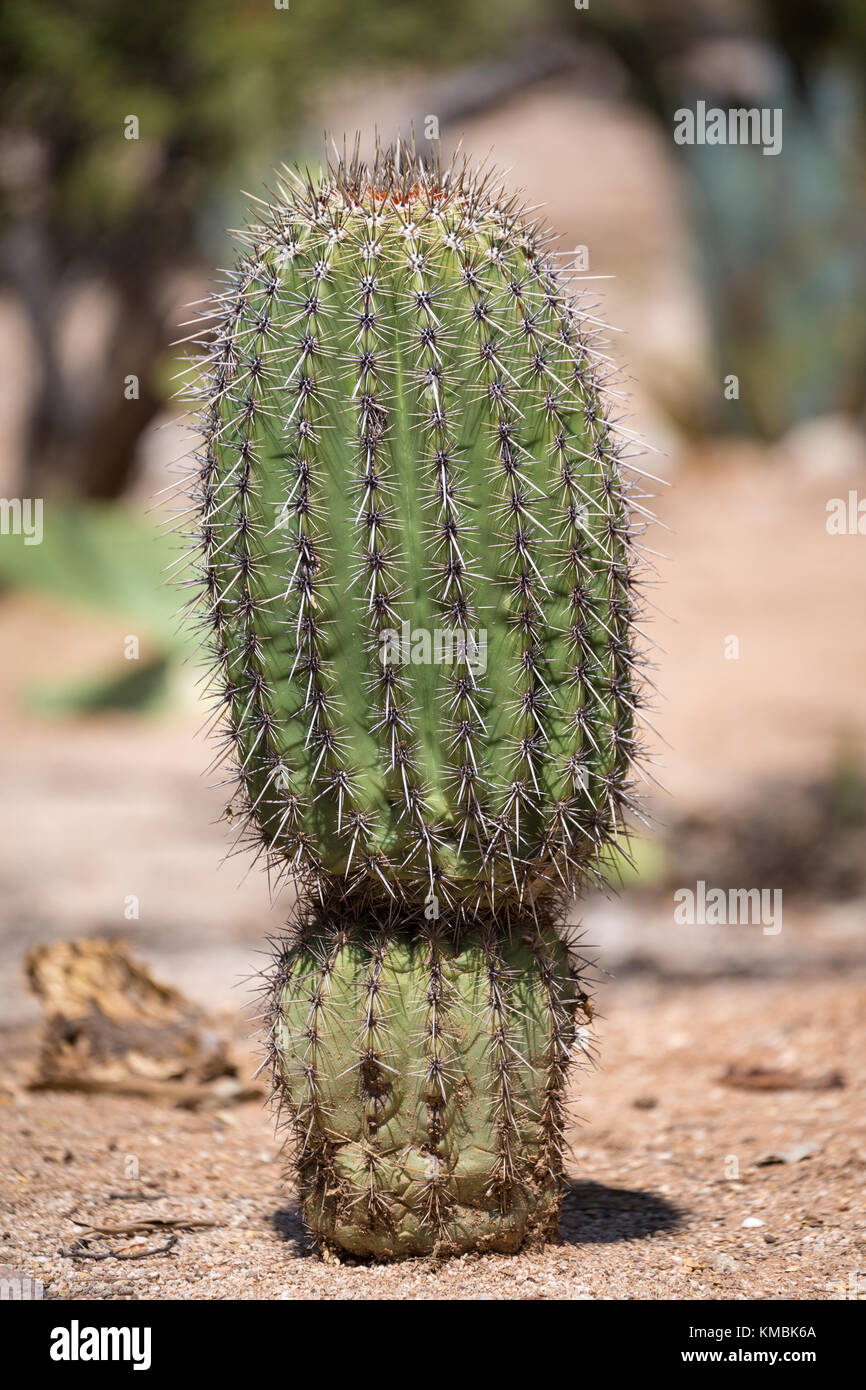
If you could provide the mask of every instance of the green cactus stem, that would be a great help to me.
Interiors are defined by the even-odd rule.
[[[635,541],[644,510],[624,472],[628,438],[614,422],[594,316],[576,309],[547,249],[547,234],[493,178],[462,163],[441,169],[400,142],[369,165],[344,155],[316,180],[290,170],[241,236],[243,253],[207,324],[202,413],[204,444],[196,463],[196,579],[240,830],[272,869],[298,887],[297,919],[277,970],[272,1012],[276,1084],[294,1121],[304,1212],[319,1239],[358,1254],[392,1256],[432,1250],[513,1249],[528,1235],[553,1230],[561,1186],[562,1096],[581,994],[572,957],[555,932],[565,899],[604,871],[622,842],[637,755]]]
[[[275,989],[274,1058],[297,1138],[296,1160],[305,1216],[321,1242],[354,1255],[390,1259],[406,1255],[484,1250],[513,1251],[526,1241],[551,1237],[558,1222],[563,1166],[563,1084],[575,1046],[586,1046],[575,1025],[575,1009],[588,1009],[568,949],[553,928],[523,913],[504,921],[483,918],[456,940],[447,930],[397,914],[389,922],[342,913],[338,925],[317,913],[280,956]]]

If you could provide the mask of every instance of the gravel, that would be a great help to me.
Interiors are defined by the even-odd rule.
[[[28,1092],[25,1083],[35,1061],[38,1035],[30,1026],[7,1032],[7,1079],[0,1089],[0,1266],[38,1280],[50,1299],[837,1299],[866,1296],[866,1214],[863,1197],[866,1156],[866,1013],[863,981],[853,977],[812,982],[748,980],[691,985],[640,977],[605,987],[599,1036],[602,1066],[582,1080],[559,1242],[514,1256],[467,1256],[441,1264],[422,1259],[388,1266],[325,1262],[306,1240],[269,1112],[255,1101],[218,1111],[191,1112],[139,1099]],[[730,1065],[775,1067],[806,1078],[841,1069],[845,1084],[827,1092],[793,1089],[764,1093],[723,1086],[718,1079]],[[130,1235],[86,1236],[90,1227],[154,1222],[161,1224]],[[102,1255],[111,1250],[137,1258],[76,1259],[74,1251]],[[767,1153],[787,1155],[787,1162],[766,1164]],[[140,1254],[167,1244],[177,1238],[166,1253]],[[225,1022],[240,1036],[239,1018]]]

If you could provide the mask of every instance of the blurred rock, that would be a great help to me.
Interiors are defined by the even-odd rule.
[[[800,478],[809,479],[848,477],[866,469],[866,436],[853,420],[843,415],[832,414],[811,419],[796,426],[785,434],[780,443],[779,448],[787,464]]]
[[[820,1153],[824,1150],[821,1144],[809,1141],[805,1141],[791,1147],[787,1150],[778,1152],[772,1151],[759,1155],[754,1162],[755,1167],[773,1166],[783,1164],[795,1164]]]

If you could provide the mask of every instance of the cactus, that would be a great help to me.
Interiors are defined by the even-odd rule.
[[[565,1078],[571,1057],[586,1048],[581,964],[561,925],[565,901],[622,849],[636,756],[635,536],[644,510],[623,473],[627,439],[614,422],[605,384],[612,368],[598,345],[594,317],[575,308],[547,250],[548,235],[489,172],[426,161],[401,142],[368,165],[344,152],[317,179],[286,169],[272,204],[258,203],[235,272],[207,315],[200,418],[205,442],[195,461],[196,581],[242,845],[250,841],[278,878],[294,882],[298,903],[269,988],[274,1081],[291,1123],[304,1216],[321,1244],[376,1258],[471,1249],[510,1250],[555,1230],[562,1185]]]
[[[552,928],[531,919],[476,923],[455,939],[447,930],[399,912],[394,920],[357,919],[342,912],[339,929],[318,917],[282,955],[275,990],[275,1052],[299,1143],[298,1170],[307,1221],[322,1243],[356,1255],[389,1258],[422,1253],[517,1249],[527,1238],[553,1235],[558,1221],[562,1171],[562,1087],[575,1039],[574,1004],[588,1005],[574,977],[567,949]]]

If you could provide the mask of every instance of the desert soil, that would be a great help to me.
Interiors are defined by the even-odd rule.
[[[424,1259],[387,1266],[325,1263],[305,1237],[270,1114],[259,1101],[201,1113],[140,1099],[39,1093],[25,1089],[37,1041],[31,1026],[6,1035],[10,1050],[0,1129],[0,1265],[39,1280],[51,1299],[391,1299],[836,1299],[866,1296],[866,1221],[862,1177],[866,1151],[866,1006],[866,981],[850,974],[803,981],[745,978],[690,985],[640,975],[601,990],[605,1016],[598,1025],[604,1066],[578,1080],[567,1193],[557,1243],[515,1256],[469,1256],[440,1265]],[[153,1217],[212,1225],[90,1240],[87,1249],[140,1255],[179,1236],[171,1251],[125,1260],[76,1258],[70,1251],[88,1226],[122,1225]],[[733,1088],[719,1079],[731,1065],[781,1073],[787,1090]]]

